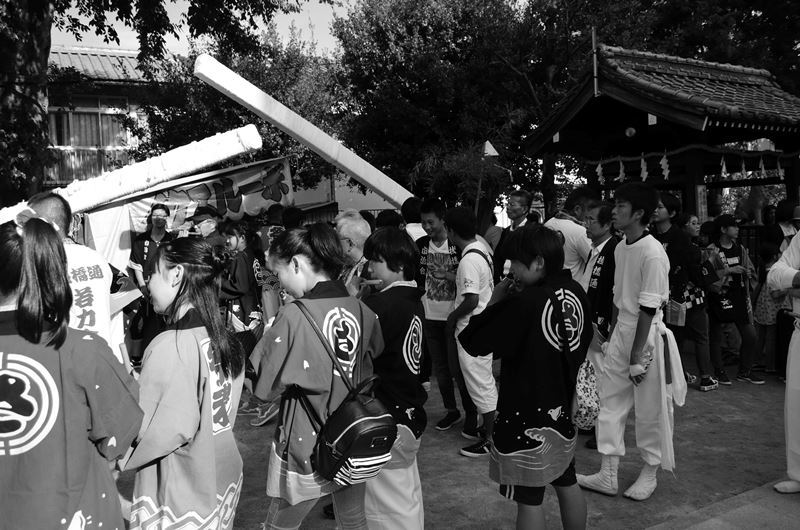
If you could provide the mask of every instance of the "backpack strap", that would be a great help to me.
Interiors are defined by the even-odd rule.
[[[492,263],[488,256],[480,250],[475,248],[473,248],[466,251],[461,257],[462,261],[467,254],[474,253],[478,254],[483,257],[487,264],[489,268],[492,275],[494,271]]]
[[[353,392],[354,388],[353,384],[350,380],[332,348],[328,340],[327,340],[307,308],[298,298],[294,302],[298,307],[306,318],[322,343],[325,349],[332,361],[334,366],[339,372],[349,392]],[[361,325],[363,334],[363,321]]]

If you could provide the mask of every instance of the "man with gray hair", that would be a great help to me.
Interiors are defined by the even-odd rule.
[[[344,283],[350,295],[360,298],[368,292],[368,285],[363,283],[364,275],[367,271],[366,265],[367,261],[363,254],[364,244],[371,233],[370,224],[355,210],[349,209],[340,213],[335,219],[336,229],[343,251],[348,262],[348,266],[344,269],[340,278]]]

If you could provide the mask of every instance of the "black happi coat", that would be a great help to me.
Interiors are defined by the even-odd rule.
[[[419,290],[408,281],[409,285],[399,284],[367,297],[363,302],[377,314],[380,322],[385,348],[381,356],[373,360],[374,373],[380,376],[380,383],[376,389],[375,394],[390,411],[398,423],[406,425],[418,439],[425,429],[427,418],[423,406],[428,397],[419,380],[420,358],[422,347],[422,321],[424,317]]]
[[[571,404],[578,367],[585,357],[592,335],[587,298],[579,284],[572,279],[567,269],[549,277],[541,284],[527,287],[520,293],[488,307],[481,314],[472,316],[469,324],[458,338],[469,354],[475,356],[493,353],[502,359],[499,396],[494,430],[490,472],[491,478],[501,484],[532,486],[544,486],[560,476],[573,459],[577,433],[571,421]],[[565,330],[570,346],[569,359],[565,359],[560,339]],[[554,302],[555,296],[561,301],[563,318],[566,326],[561,326]]]

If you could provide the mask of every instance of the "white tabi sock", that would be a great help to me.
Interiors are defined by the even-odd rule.
[[[657,480],[656,476],[659,465],[650,465],[645,463],[641,471],[639,476],[633,485],[624,492],[624,496],[633,500],[642,501],[648,499],[656,489],[657,485]]]

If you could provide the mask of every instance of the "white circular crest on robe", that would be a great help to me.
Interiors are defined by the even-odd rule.
[[[578,297],[571,291],[563,289],[557,289],[556,294],[562,305],[562,310],[564,321],[564,328],[566,331],[566,337],[571,351],[576,351],[580,343],[580,338],[584,328],[584,319],[583,308]],[[556,327],[557,314],[554,310],[552,299],[548,298],[542,316],[541,322],[543,333],[546,339],[551,346],[559,350],[562,349],[558,331]]]
[[[41,363],[24,355],[0,352],[0,456],[10,456],[22,454],[34,448],[48,435],[56,421],[60,404],[58,388],[52,376]]]
[[[356,352],[360,344],[361,332],[360,324],[357,318],[351,313],[343,307],[334,307],[325,316],[322,329],[325,336],[331,345],[340,362],[346,371],[348,376],[352,378]],[[333,373],[337,373],[335,369]]]
[[[420,360],[422,348],[422,326],[421,319],[415,315],[412,320],[403,342],[403,357],[406,364],[410,371],[415,375],[419,374],[420,368]]]

